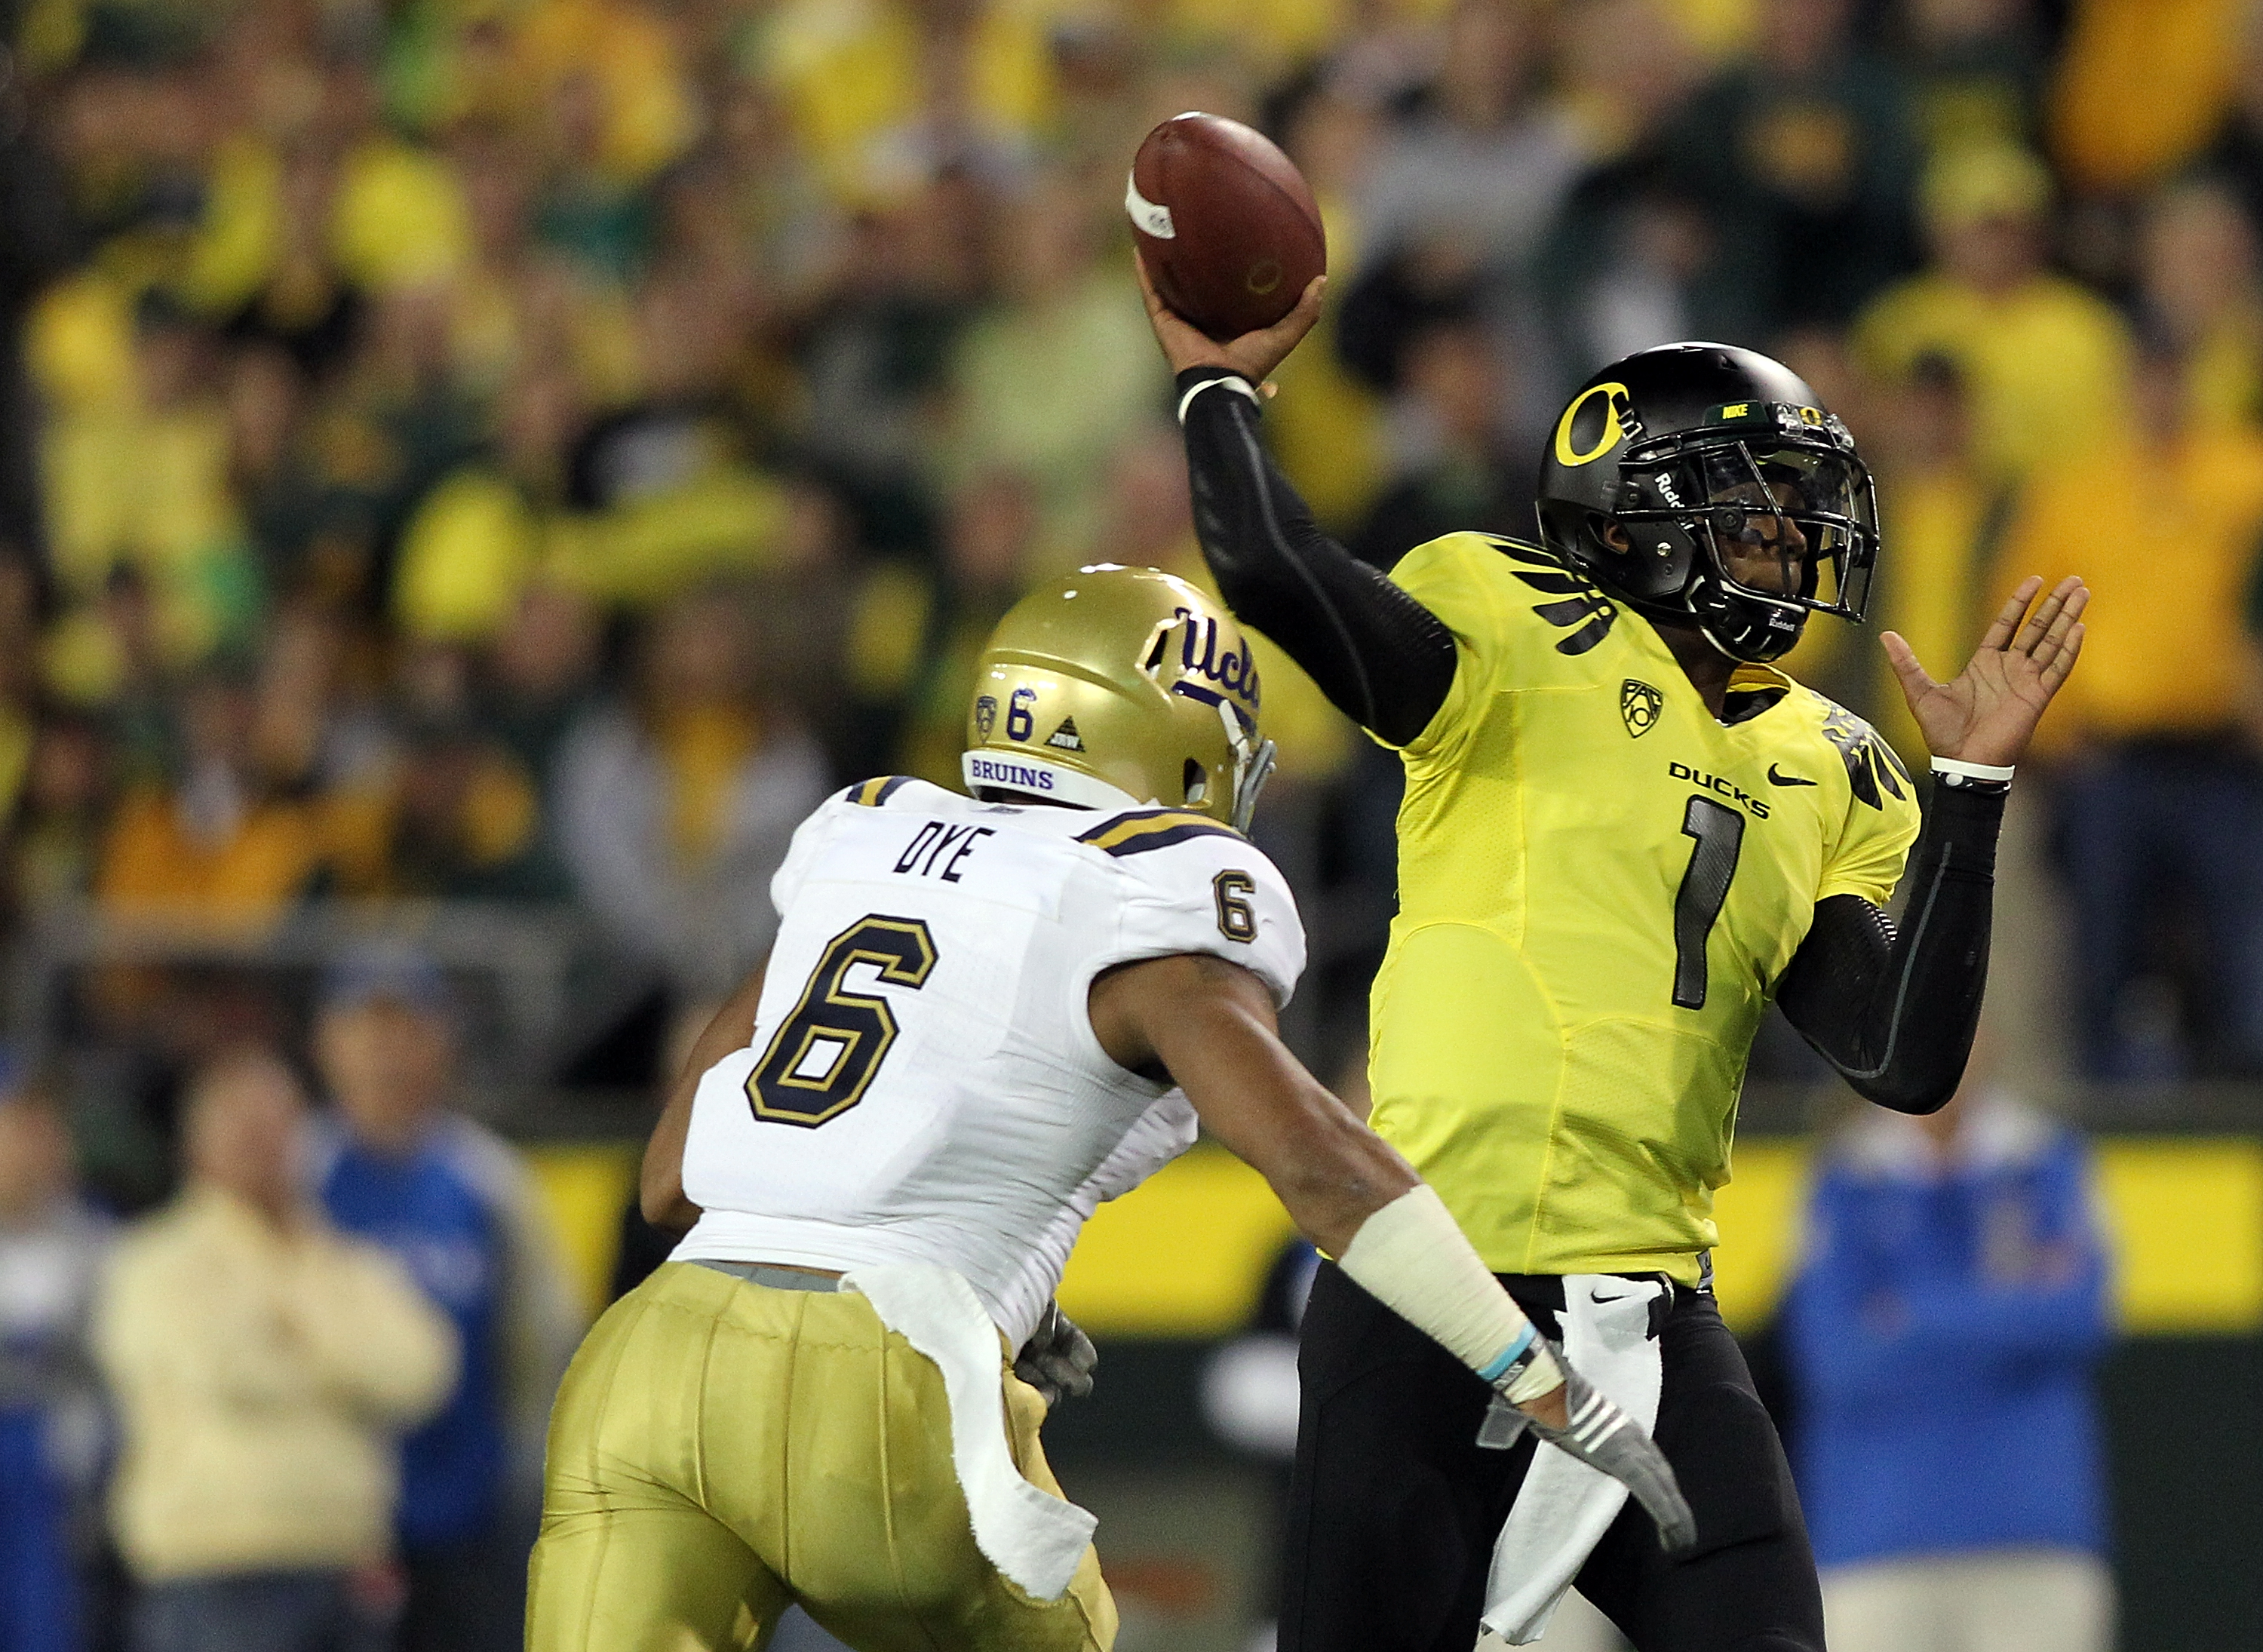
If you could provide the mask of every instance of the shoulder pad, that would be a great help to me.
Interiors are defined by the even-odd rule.
[[[1206,816],[1184,810],[1151,809],[1115,815],[1078,835],[1077,841],[1101,850],[1112,856],[1121,857],[1162,849],[1202,836],[1216,836],[1245,842],[1240,834]]]
[[[840,795],[840,801],[865,807],[880,807],[902,787],[911,783],[912,777],[898,775],[878,777],[857,783]]]

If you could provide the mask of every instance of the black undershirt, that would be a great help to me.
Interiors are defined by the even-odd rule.
[[[1258,404],[1237,379],[1211,367],[1180,373],[1178,395],[1223,379],[1187,402],[1184,426],[1196,525],[1205,559],[1234,614],[1281,645],[1344,714],[1395,746],[1415,740],[1444,704],[1457,663],[1456,643],[1442,622],[1403,590],[1321,533],[1301,498],[1272,463],[1260,439]],[[1950,1098],[1962,1077],[1979,1013],[1988,961],[1995,844],[2004,806],[2003,791],[1937,786],[1903,881],[1908,902],[1903,926],[1857,895],[1834,895],[1817,903],[1812,926],[1777,983],[1777,999],[1790,1024],[1866,1098],[1907,1113],[1933,1112]]]

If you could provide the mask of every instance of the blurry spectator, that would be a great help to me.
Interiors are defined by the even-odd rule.
[[[1052,14],[1045,8],[952,0],[886,0],[850,11],[835,11],[826,0],[786,0],[760,37],[756,70],[782,89],[799,137],[829,187],[850,199],[967,159],[1018,154],[1054,113],[1056,87],[1045,32]]]
[[[565,451],[582,420],[572,380],[559,371],[526,373],[503,389],[493,451],[450,473],[420,500],[405,524],[392,593],[393,616],[404,630],[417,637],[459,641],[485,638],[502,628],[546,548],[545,537],[563,501]]]
[[[11,838],[10,900],[31,911],[90,893],[108,802],[109,757],[98,726],[83,715],[52,715],[40,723],[33,747]]]
[[[2165,354],[2148,358],[2136,378],[2131,436],[2036,476],[2009,532],[1999,587],[2033,566],[2078,565],[2090,574],[2100,620],[2089,630],[2081,674],[2059,698],[2049,741],[2065,764],[2057,787],[2059,848],[2073,889],[2074,1044],[2087,1075],[2113,1080],[2263,1071],[2263,860],[2252,851],[2255,822],[2263,817],[2263,765],[2245,724],[2242,609],[2263,536],[2263,437],[2253,427],[2196,424],[2181,361]],[[2179,985],[2179,1025],[2158,1025],[2158,980]]]
[[[1341,308],[1326,305],[1313,339],[1281,366],[1274,376],[1283,393],[1268,407],[1269,446],[1325,527],[1339,533],[1357,522],[1382,482],[1385,463],[1380,402],[1345,363],[1334,338]],[[1277,93],[1269,123],[1313,190],[1320,212],[1331,263],[1339,270],[1357,269],[1363,258],[1365,227],[1357,209],[1383,121],[1371,97],[1354,92],[1347,74],[1318,69]]]
[[[1597,363],[1677,339],[1753,337],[1764,327],[1776,273],[1728,220],[1712,218],[1690,189],[1681,122],[1699,69],[1672,8],[1660,0],[1614,0],[1580,13],[1572,54],[1588,98],[1609,124],[1614,141],[1574,185],[1537,256],[1535,281],[1551,334],[1553,402],[1561,402]]]
[[[435,1417],[402,1442],[399,1539],[409,1580],[401,1643],[406,1652],[497,1652],[518,1645],[526,1558],[533,1534],[531,1494],[550,1400],[582,1324],[528,1168],[514,1148],[450,1109],[456,1079],[455,1030],[446,987],[430,963],[409,953],[372,952],[341,961],[326,979],[315,1031],[316,1059],[336,1112],[318,1138],[314,1176],[325,1209],[339,1226],[389,1250],[454,1327],[463,1352],[459,1375]]]
[[[1933,158],[1926,169],[1918,200],[1935,261],[1932,268],[1884,293],[1863,312],[1855,334],[1860,365],[1874,377],[1891,381],[1903,377],[1921,355],[1939,354],[1961,370],[1970,388],[1979,456],[1993,473],[2015,479],[2042,464],[2074,460],[2118,431],[2124,419],[2129,345],[2125,327],[2106,301],[2072,282],[2048,273],[2043,261],[2052,183],[2039,162],[2018,149],[1989,147],[1953,150]]]
[[[98,1272],[110,1238],[109,1226],[76,1195],[71,1139],[60,1109],[10,1058],[0,1070],[0,1652],[79,1652],[82,1613],[75,1576],[74,1517],[93,1492],[102,1443],[103,1413],[87,1335]]]
[[[1381,138],[1368,163],[1359,215],[1366,271],[1385,261],[1404,261],[1414,286],[1433,292],[1471,277],[1514,272],[1533,251],[1583,157],[1576,127],[1567,112],[1540,97],[1545,60],[1545,18],[1532,0],[1457,0],[1443,18],[1434,79],[1418,93],[1412,118]]]
[[[103,849],[96,890],[103,905],[119,914],[239,924],[268,921],[309,890],[331,859],[326,818],[318,800],[273,792],[254,763],[255,699],[243,683],[209,670],[182,691],[181,721],[184,750],[177,784],[138,786],[126,797]]]
[[[2039,140],[2040,105],[2048,68],[2037,0],[1900,0],[1898,34],[1912,84],[1912,115],[1920,136],[1932,154],[1989,142],[2030,147]]]
[[[224,644],[243,641],[258,617],[258,580],[231,482],[229,428],[226,405],[217,393],[215,340],[174,302],[153,293],[136,312],[131,387],[121,399],[65,411],[47,431],[44,476],[54,571],[69,598],[83,603],[98,599],[114,570],[125,565],[139,572],[151,593],[163,656],[175,667],[201,661]]]
[[[2203,163],[2205,170],[2223,179],[2239,198],[2252,223],[2263,223],[2263,19],[2252,13],[2237,33],[2221,43],[2235,64],[2231,102]]]
[[[878,771],[883,766],[958,789],[964,785],[960,764],[974,662],[1000,619],[1023,591],[1039,522],[1035,490],[1026,478],[1008,471],[976,476],[956,491],[944,527],[941,577],[930,577],[905,562],[883,562],[870,569],[857,593],[850,633],[849,678],[864,728],[857,743]]]
[[[2114,1589],[2105,1559],[2105,1473],[2091,1375],[2109,1336],[2107,1285],[2088,1154],[2080,1141],[1992,1086],[1984,1046],[1950,1107],[1921,1119],[1869,1109],[1826,1158],[1809,1209],[1809,1252],[1788,1301],[1789,1359],[1796,1390],[1795,1460],[1803,1503],[1822,1574],[1832,1652],[2106,1652],[2112,1643]]]
[[[2251,10],[2239,0],[2075,0],[2068,39],[2057,69],[2052,114],[2053,153],[2078,192],[2126,192],[2171,174],[2211,141],[2231,102],[2239,67],[2234,43]]]
[[[1088,185],[1053,177],[1034,185],[1010,204],[993,250],[992,280],[999,302],[965,331],[955,358],[951,381],[953,465],[960,478],[1008,467],[1025,474],[1036,486],[1042,520],[1035,564],[1021,570],[1024,578],[1076,565],[1095,526],[1107,457],[1153,415],[1168,386],[1168,371],[1151,345],[1143,349],[1144,315],[1121,262],[1099,259],[1096,206]]]
[[[2144,218],[2139,251],[2140,295],[2146,318],[2170,345],[2188,358],[2187,388],[2193,417],[2201,424],[2254,424],[2263,420],[2263,270],[2259,270],[2256,228],[2232,192],[2213,182],[2197,181],[2166,187],[2156,196]]]
[[[1534,529],[1532,481],[1508,460],[1502,428],[1508,375],[1489,330],[1471,320],[1437,322],[1412,333],[1402,351],[1398,395],[1390,414],[1398,460],[1392,476],[1351,545],[1355,554],[1386,570],[1412,547],[1450,532],[1467,530],[1529,537]]]
[[[1754,61],[1724,76],[1691,102],[1675,136],[1695,198],[1740,262],[1755,262],[1756,301],[1764,325],[1773,330],[1818,322],[1843,322],[1876,289],[1911,263],[1908,202],[1916,157],[1904,85],[1895,68],[1861,51],[1853,36],[1855,0],[1764,0]]]
[[[455,1350],[449,1329],[381,1250],[337,1235],[303,1199],[304,1103],[295,1077],[273,1056],[254,1052],[221,1059],[197,1076],[184,1123],[188,1187],[173,1205],[123,1239],[97,1306],[97,1349],[119,1407],[125,1448],[112,1500],[118,1540],[142,1594],[134,1612],[136,1652],[378,1652],[387,1645],[393,1585],[386,1570],[397,1479],[391,1434],[433,1410],[454,1376]]]
[[[599,663],[598,618],[587,600],[554,581],[535,578],[522,588],[502,627],[492,640],[487,656],[488,670],[479,712],[481,723],[526,764],[546,793],[552,780],[556,754],[568,729],[589,703]]]
[[[1898,385],[1870,387],[1863,440],[1877,470],[1882,540],[1891,549],[1882,562],[1868,617],[1870,625],[1898,632],[1932,670],[1969,656],[1985,626],[1985,608],[1998,577],[1997,557],[2014,507],[2014,491],[1984,470],[1975,457],[1971,411],[1963,373],[1945,357],[1922,356]],[[1923,766],[1928,754],[1882,650],[1867,637],[1845,648],[1853,667],[1837,680],[1850,704],[1883,730],[1908,762]],[[1804,645],[1790,667],[1804,681],[1821,686],[1804,669]]]
[[[966,178],[946,178],[902,199],[869,206],[850,225],[841,250],[837,273],[802,320],[795,355],[808,401],[803,422],[811,458],[844,492],[863,542],[882,551],[929,550],[935,532],[923,484],[929,428],[965,321],[980,290],[986,234],[994,233],[987,195]]]
[[[686,997],[715,996],[764,955],[777,922],[767,888],[797,824],[821,799],[828,779],[820,751],[783,704],[757,702],[748,615],[736,595],[713,590],[681,598],[654,615],[641,642],[633,699],[594,709],[567,738],[558,755],[555,801],[561,844],[584,902]]]

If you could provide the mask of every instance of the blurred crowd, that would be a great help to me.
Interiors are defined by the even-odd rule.
[[[1119,199],[1129,155],[1154,119],[1192,106],[1243,117],[1279,137],[1322,200],[1334,272],[1328,322],[1283,372],[1271,433],[1325,523],[1378,565],[1448,527],[1530,532],[1530,456],[1564,395],[1601,360],[1673,337],[1718,337],[1778,352],[1848,417],[1880,477],[1886,546],[1876,612],[1945,673],[2017,573],[2080,569],[2100,597],[2088,659],[2050,726],[2051,861],[2079,895],[2064,1033],[2084,1075],[2146,1080],[2263,1070],[2263,860],[2238,848],[2263,812],[2257,545],[2263,535],[2263,46],[2247,0],[11,0],[1,152],[0,884],[20,923],[69,911],[258,929],[318,895],[571,904],[675,1006],[720,992],[767,944],[766,877],[794,822],[833,783],[884,771],[955,779],[968,661],[992,621],[1032,578],[1102,556],[1199,572],[1157,356],[1139,312]],[[1390,768],[1287,670],[1267,670],[1286,769],[1267,832],[1315,909],[1319,966],[1301,1038],[1327,1062],[1357,1049],[1358,999],[1391,901]],[[1869,639],[1821,621],[1791,669],[1915,743]],[[104,997],[110,1028],[188,1061],[229,1025],[144,982]]]

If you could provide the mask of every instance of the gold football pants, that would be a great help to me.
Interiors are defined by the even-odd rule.
[[[771,1290],[691,1264],[667,1264],[601,1317],[574,1360],[557,1397],[548,1435],[542,1531],[531,1565],[527,1652],[717,1652],[763,1647],[792,1602],[860,1652],[1107,1652],[1115,1640],[1116,1612],[1089,1547],[1068,1590],[1056,1601],[1038,1601],[997,1571],[978,1549],[951,1456],[948,1402],[940,1370],[882,1323],[862,1295]],[[1059,1496],[1038,1441],[1044,1401],[1007,1371],[1002,1382],[1013,1458],[1029,1481]]]

